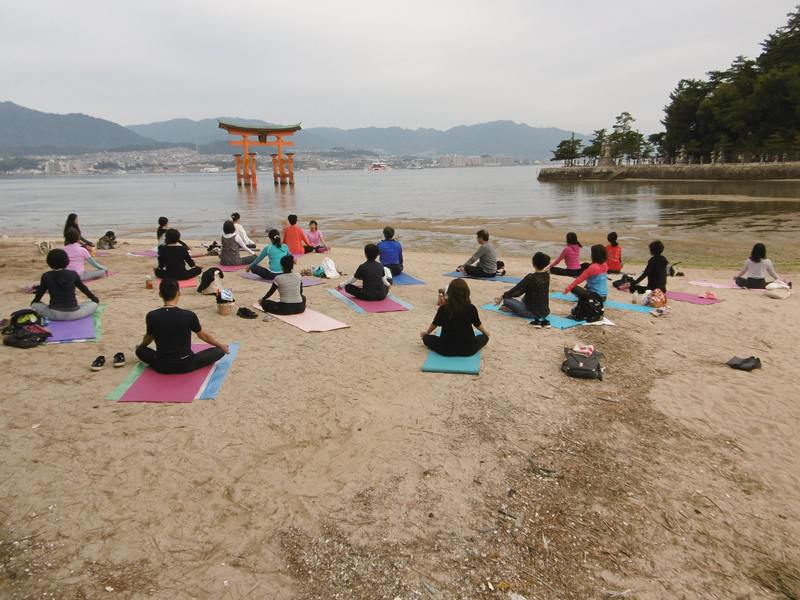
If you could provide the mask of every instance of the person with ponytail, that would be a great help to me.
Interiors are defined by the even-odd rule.
[[[607,237],[609,244],[606,246],[608,273],[615,274],[621,273],[623,264],[622,259],[622,249],[618,242],[618,237],[616,232],[610,232]]]
[[[271,243],[264,246],[258,256],[249,265],[246,270],[255,274],[264,279],[271,280],[283,272],[281,265],[281,260],[283,257],[291,254],[287,245],[282,243],[280,232],[276,229],[272,229],[267,233]],[[262,267],[259,263],[266,258],[268,259],[268,268]]]
[[[448,287],[444,304],[439,307],[433,321],[426,331],[421,332],[421,337],[425,346],[437,353],[444,356],[470,356],[476,353],[487,344],[489,337],[488,333],[482,324],[476,307],[471,303],[469,287],[464,279],[454,279]],[[442,328],[439,336],[432,335],[437,326]],[[474,335],[473,327],[477,328],[483,335],[478,336]]]

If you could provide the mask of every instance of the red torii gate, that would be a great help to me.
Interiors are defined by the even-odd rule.
[[[218,120],[218,126],[234,136],[241,136],[241,140],[233,140],[228,143],[233,146],[242,146],[242,152],[234,155],[236,162],[237,185],[257,187],[256,162],[256,154],[250,151],[250,147],[273,146],[277,147],[277,152],[271,154],[272,159],[274,184],[287,184],[294,185],[294,152],[289,152],[284,155],[283,148],[294,146],[294,142],[283,138],[293,135],[297,131],[301,130],[300,124],[284,126],[276,125],[260,127],[229,121]],[[274,141],[268,141],[268,136],[274,136]],[[249,140],[250,136],[255,136],[258,140]]]

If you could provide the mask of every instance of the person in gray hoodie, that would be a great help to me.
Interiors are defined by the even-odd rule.
[[[479,247],[475,253],[462,265],[457,268],[457,271],[462,272],[469,277],[484,278],[488,278],[506,274],[505,273],[503,261],[497,261],[495,249],[489,241],[489,234],[486,230],[482,229],[476,233],[477,240]]]

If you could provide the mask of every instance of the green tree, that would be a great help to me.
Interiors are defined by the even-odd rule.
[[[588,145],[583,148],[582,155],[587,158],[590,158],[594,160],[601,156],[602,152],[603,146],[607,138],[607,130],[603,128],[594,131]]]
[[[552,151],[553,155],[553,160],[563,160],[565,166],[573,166],[575,162],[581,155],[582,139],[576,139],[573,131],[571,138],[563,140],[559,143],[557,149]]]

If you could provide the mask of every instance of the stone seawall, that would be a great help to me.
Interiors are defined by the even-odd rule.
[[[540,170],[537,180],[545,182],[572,181],[608,181],[637,179],[646,180],[735,180],[743,181],[766,180],[800,180],[800,162],[786,162],[782,163],[769,163],[706,165],[639,165],[604,167],[548,167]]]

